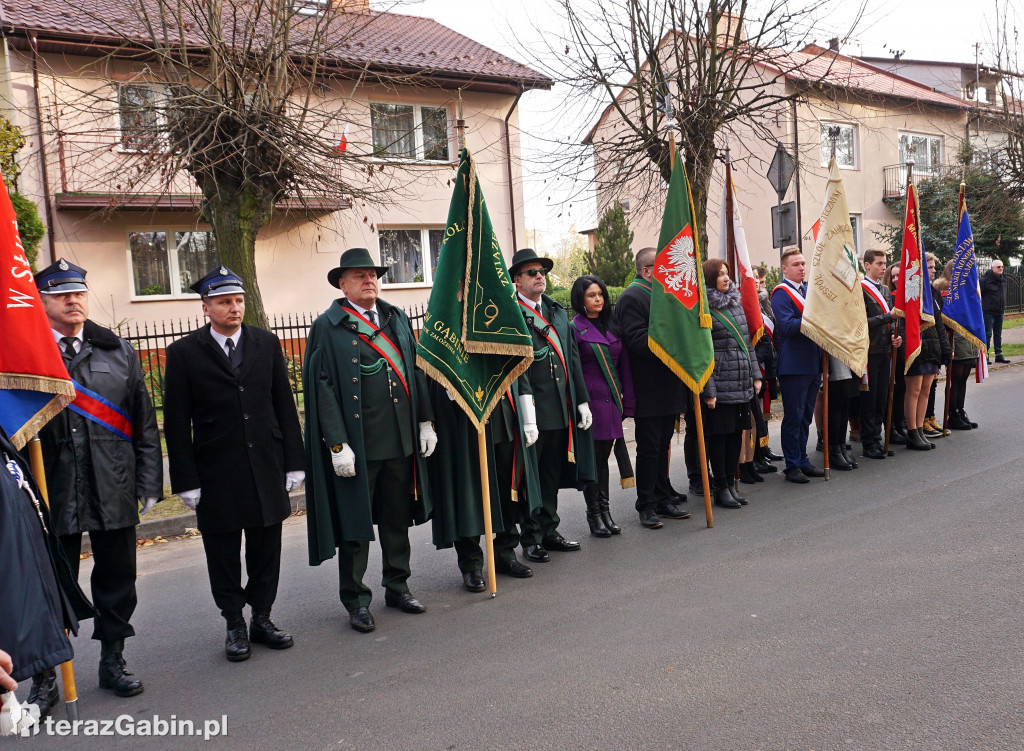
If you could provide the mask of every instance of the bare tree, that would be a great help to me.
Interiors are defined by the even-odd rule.
[[[598,102],[599,110],[606,110],[612,126],[594,127],[584,142],[593,146],[595,166],[593,184],[599,194],[628,182],[635,190],[636,209],[659,204],[663,199],[661,188],[671,175],[669,133],[674,130],[693,189],[698,232],[705,238],[706,210],[715,159],[724,133],[775,140],[779,134],[770,122],[785,104],[828,78],[832,58],[826,49],[815,47],[798,53],[822,33],[820,18],[838,5],[834,0],[811,0],[798,8],[786,0],[771,0],[757,4],[742,0],[556,0],[565,23],[563,37],[548,50],[549,70],[555,80],[566,85],[582,102]],[[569,151],[558,167],[577,177],[583,165],[578,153]],[[860,11],[846,7],[845,12],[859,19]]]
[[[117,144],[97,138],[96,165],[107,170],[110,192],[122,200],[137,195],[181,193],[183,175],[190,177],[186,190],[195,192],[200,216],[212,226],[220,260],[242,275],[248,284],[246,321],[265,326],[266,318],[255,270],[255,237],[283,203],[314,221],[326,211],[362,203],[383,203],[400,199],[398,171],[374,158],[388,143],[341,144],[348,122],[366,120],[366,104],[356,105],[351,94],[358,85],[418,86],[421,74],[379,70],[370,64],[349,62],[362,37],[383,17],[380,12],[352,12],[354,3],[303,0],[114,0],[99,13],[76,7],[116,41],[103,56],[62,77],[63,91],[55,94],[62,122],[50,123],[59,133],[97,136],[117,132]],[[397,127],[392,130],[395,140],[409,137]]]

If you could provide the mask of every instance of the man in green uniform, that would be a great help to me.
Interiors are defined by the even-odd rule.
[[[446,450],[434,453],[429,463],[431,484],[433,540],[438,549],[454,546],[465,588],[472,593],[487,589],[482,570],[485,560],[479,537],[484,533],[477,432],[463,411],[449,396],[445,388],[432,380],[429,386],[436,428]],[[519,521],[524,516],[529,516],[541,506],[536,456],[531,447],[538,437],[535,412],[528,379],[525,374],[511,385],[490,415],[486,430],[492,523],[496,571],[517,578],[529,578],[533,570],[516,559],[515,549],[520,544]]]
[[[389,268],[376,265],[365,248],[346,250],[338,267],[329,272],[328,281],[345,295],[314,321],[309,333],[303,375],[306,413],[307,491],[307,519],[310,565],[318,565],[338,553],[340,598],[349,613],[350,626],[360,632],[370,632],[376,627],[368,608],[372,592],[362,581],[368,563],[369,541],[374,539],[373,524],[377,525],[382,551],[385,604],[408,613],[425,613],[425,607],[411,595],[407,582],[411,573],[408,528],[431,517],[425,461],[437,444],[425,375],[415,368],[415,342],[409,319],[402,310],[378,298],[380,278]]]
[[[544,294],[547,274],[553,266],[551,259],[539,257],[533,249],[521,249],[514,254],[509,271],[518,292],[518,301],[534,342],[534,359],[528,374],[538,417],[539,438],[536,444],[542,505],[537,515],[522,519],[521,540],[527,560],[538,562],[549,562],[548,550],[567,552],[580,549],[579,543],[565,539],[558,531],[557,496],[560,487],[582,488],[596,481],[596,464],[591,431],[592,416],[588,405],[589,397],[584,381],[575,338],[569,330],[569,319],[563,307]]]

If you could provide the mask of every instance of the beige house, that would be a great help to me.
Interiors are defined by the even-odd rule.
[[[346,13],[361,13],[359,36],[336,53],[342,65],[321,90],[324,100],[345,103],[346,127],[331,138],[347,139],[348,148],[373,147],[378,172],[391,181],[383,201],[355,205],[343,200],[321,200],[312,216],[285,200],[257,238],[257,272],[266,310],[271,314],[323,311],[338,293],[325,279],[345,248],[365,247],[391,268],[381,295],[400,306],[426,302],[444,228],[458,159],[457,104],[462,99],[466,144],[475,157],[494,228],[508,258],[525,235],[517,106],[525,91],[551,88],[550,79],[427,18],[369,11],[367,0],[316,0],[344,4]],[[104,323],[164,321],[199,313],[198,298],[187,287],[219,262],[212,233],[198,220],[196,187],[187,174],[177,175],[172,191],[155,186],[125,199],[119,181],[150,145],[134,139],[126,107],[160,97],[160,85],[148,80],[142,64],[106,55],[118,41],[96,18],[124,13],[123,0],[90,0],[80,5],[66,0],[0,0],[4,41],[0,75],[0,95],[9,118],[29,137],[21,156],[20,192],[37,202],[48,232],[40,247],[39,267],[63,256],[88,269],[94,319]],[[377,71],[401,72],[408,86],[368,83]],[[92,98],[88,123],[81,102]]]
[[[906,177],[905,163],[913,148],[916,176],[935,176],[955,162],[959,148],[969,136],[971,104],[958,97],[834,51],[813,47],[786,56],[791,65],[763,72],[769,85],[786,94],[801,92],[801,96],[761,115],[757,128],[739,126],[727,141],[747,240],[753,261],[777,265],[780,251],[772,245],[771,209],[779,200],[766,175],[778,142],[797,159],[797,174],[784,200],[797,202],[800,244],[806,252],[813,246],[811,228],[819,216],[825,189],[831,146],[828,128],[838,126],[837,156],[847,193],[858,251],[882,246],[874,233],[885,224],[899,224],[889,208],[889,202],[903,194]],[[636,197],[644,195],[648,184],[616,184],[614,180],[598,180],[597,205],[599,217],[614,201],[629,203],[635,250],[657,244],[661,217],[661,206],[640,205]],[[601,143],[611,139],[617,127],[615,109],[606,109],[585,140],[592,145],[596,175],[609,171]],[[711,248],[717,245],[724,165],[718,164],[709,199],[707,229]],[[715,144],[723,155],[727,142],[722,133]]]

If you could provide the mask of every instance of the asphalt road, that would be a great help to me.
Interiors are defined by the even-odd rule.
[[[139,606],[125,657],[147,686],[143,695],[122,701],[96,688],[97,642],[81,637],[76,641],[82,719],[175,717],[196,723],[228,716],[228,735],[208,742],[178,737],[35,738],[25,748],[420,749],[1015,749],[1024,747],[1024,631],[1021,618],[1024,521],[1020,502],[1024,368],[1010,368],[968,391],[968,409],[982,429],[949,437],[927,454],[899,450],[897,457],[803,487],[775,477],[749,491],[750,507],[717,511],[715,529],[706,529],[699,504],[689,521],[667,521],[661,531],[642,530],[625,491],[615,493],[613,509],[625,532],[607,541],[588,537],[580,494],[563,493],[563,533],[583,541],[583,550],[535,566],[535,578],[523,581],[500,577],[498,598],[464,592],[452,551],[433,551],[426,526],[414,530],[412,590],[429,608],[418,617],[385,608],[378,588],[372,607],[378,630],[365,636],[351,630],[336,596],[337,574],[333,566],[307,567],[304,518],[286,523],[282,582],[274,618],[296,637],[295,648],[277,653],[257,646],[252,660],[232,665],[223,658],[223,625],[209,594],[201,541],[191,540],[143,549],[139,556]],[[677,488],[686,487],[680,449],[672,467]],[[373,550],[367,582],[379,583],[379,552]]]

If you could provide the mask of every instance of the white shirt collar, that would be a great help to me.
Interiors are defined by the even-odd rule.
[[[873,284],[877,289],[881,290],[882,285],[880,280],[876,281],[865,275],[864,279]]]
[[[352,308],[364,316],[371,310],[362,307],[350,300],[348,301]],[[378,327],[380,326],[381,318],[375,303],[372,309]]]
[[[542,305],[542,300],[539,302],[535,302],[526,297],[522,293],[517,291],[519,297],[526,305],[535,310],[536,310],[538,305]]]
[[[802,290],[803,283],[797,283],[787,279],[787,278],[783,277],[783,281],[793,288],[798,291]]]
[[[51,327],[51,333],[63,353],[65,345],[60,341],[66,336]],[[74,336],[78,341],[77,351],[81,352],[81,348],[84,341],[84,327]]]
[[[234,346],[237,347],[241,337],[242,331],[241,327],[230,338],[218,332],[211,326],[210,331],[211,335],[222,349],[228,354],[226,343],[229,338],[234,342]]]

